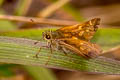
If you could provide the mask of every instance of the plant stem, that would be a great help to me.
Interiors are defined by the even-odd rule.
[[[70,25],[77,24],[77,22],[71,21],[60,20],[48,19],[39,18],[29,17],[21,17],[23,16],[19,17],[21,16],[16,16],[4,15],[0,15],[0,19],[8,20],[15,21],[27,22],[37,24],[37,23],[42,24],[56,25],[59,26],[65,26]]]

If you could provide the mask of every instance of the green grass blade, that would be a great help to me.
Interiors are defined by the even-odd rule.
[[[56,80],[54,75],[51,75],[54,73],[50,72],[51,71],[46,68],[39,67],[39,68],[35,66],[30,67],[32,66],[24,66],[24,67],[34,79],[35,80]],[[14,33],[16,34],[13,35],[17,37],[19,35],[20,35],[22,34],[18,32],[18,34]],[[5,71],[3,72],[7,74],[9,72],[6,73]],[[44,76],[43,74],[44,72]],[[29,30],[28,29],[28,31],[29,31]],[[24,33],[23,34],[24,36]],[[29,33],[28,34],[29,36]],[[41,74],[42,74],[42,75],[41,76]]]
[[[41,51],[41,55],[40,53],[39,58],[33,58],[34,55],[35,57],[35,53],[39,50],[39,46],[44,45],[46,44],[40,42],[39,44],[35,45],[34,44],[35,40],[26,39],[20,38],[2,37],[0,37],[0,62],[10,63],[26,65],[33,65],[42,66],[50,68],[65,69],[65,70],[78,71],[93,72],[109,74],[120,74],[120,62],[118,61],[107,58],[101,56],[95,59],[92,59],[88,60],[80,57],[80,56],[73,54],[69,54],[69,56],[72,56],[71,61],[68,61],[71,59],[63,54],[63,53],[56,51],[55,50],[53,55],[51,55],[49,50],[47,49],[42,49]],[[49,55],[50,56],[52,56],[48,64],[49,65],[45,65],[45,64],[48,60]]]

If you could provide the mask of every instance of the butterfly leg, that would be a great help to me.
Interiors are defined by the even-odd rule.
[[[49,57],[48,55],[48,60],[45,65],[48,65],[48,63],[52,56],[51,56],[53,52],[52,45],[53,44],[48,43],[49,45],[51,55]]]
[[[40,46],[40,47],[38,51],[35,55],[35,56],[32,57],[39,58],[38,56],[42,48],[50,48],[47,46]],[[35,44],[40,43],[38,41],[33,44]]]
[[[40,41],[35,41],[34,44],[35,45],[39,43],[39,42],[44,39],[41,38],[39,39]]]
[[[41,46],[38,51],[35,55],[34,57],[38,58],[40,57],[38,57],[42,48],[50,48],[47,46]]]
[[[68,51],[65,47],[61,45],[61,48],[63,52],[65,55],[66,56],[70,58],[70,61],[72,61],[72,57],[67,54],[71,51]]]
[[[42,47],[40,47],[38,51],[35,55],[36,58],[40,58],[38,56],[40,52]]]

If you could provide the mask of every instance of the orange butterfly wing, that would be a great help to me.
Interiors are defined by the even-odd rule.
[[[63,27],[57,30],[56,30],[62,37],[63,38],[71,38],[73,36],[78,38],[79,39],[85,40],[88,41],[92,38],[96,31],[97,31],[98,27],[97,25],[101,24],[100,23],[100,18],[95,18],[93,19],[88,21],[83,23],[84,24],[78,24],[76,25]]]

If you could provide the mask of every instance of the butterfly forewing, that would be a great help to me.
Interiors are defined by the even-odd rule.
[[[59,29],[57,30],[56,30],[59,34],[59,36],[60,34],[62,38],[72,38],[70,37],[74,36],[80,39],[88,41],[92,38],[95,32],[96,32],[98,28],[97,24],[98,26],[100,23],[100,18],[95,18],[91,20],[83,23],[84,24],[79,24],[71,26],[67,26]]]

